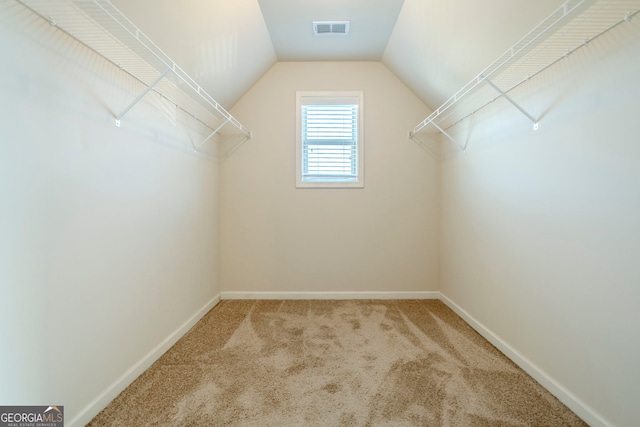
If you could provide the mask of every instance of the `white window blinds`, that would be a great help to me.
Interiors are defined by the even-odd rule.
[[[296,96],[296,188],[364,188],[363,127],[363,91],[297,91]]]
[[[302,180],[308,182],[312,181],[337,182],[349,182],[356,181],[358,176],[358,104],[302,104]]]

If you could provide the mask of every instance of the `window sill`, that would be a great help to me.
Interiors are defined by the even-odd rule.
[[[296,188],[337,188],[335,189],[344,188],[364,188],[364,183],[361,179],[360,181],[353,181],[349,182],[343,181],[335,182],[337,181],[298,181],[296,184]]]

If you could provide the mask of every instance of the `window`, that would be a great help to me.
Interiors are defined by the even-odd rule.
[[[297,163],[297,188],[309,187],[322,188],[341,187],[353,187],[360,188],[364,187],[363,174],[362,111],[363,99],[362,92],[297,92],[297,143],[296,147]]]

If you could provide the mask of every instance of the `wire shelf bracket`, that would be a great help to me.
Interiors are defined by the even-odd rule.
[[[510,97],[502,90],[497,86],[489,79],[485,78],[484,80],[493,88],[504,98],[515,107],[528,118],[533,122],[533,130],[538,130],[539,124],[538,120],[530,114]]]
[[[224,120],[221,124],[210,133],[201,143],[196,146],[194,146],[194,150],[197,151],[221,130],[228,122],[228,120]]]
[[[132,108],[140,101],[160,83],[171,70],[169,68],[163,73],[152,83],[125,108],[121,113],[116,116],[115,121],[116,126],[120,128],[122,116],[123,118],[127,113]]]

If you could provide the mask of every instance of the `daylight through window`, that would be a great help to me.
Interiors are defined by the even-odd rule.
[[[298,123],[298,187],[363,187],[362,174],[361,111],[362,97],[360,93],[341,93],[306,95],[298,93],[299,118]]]

